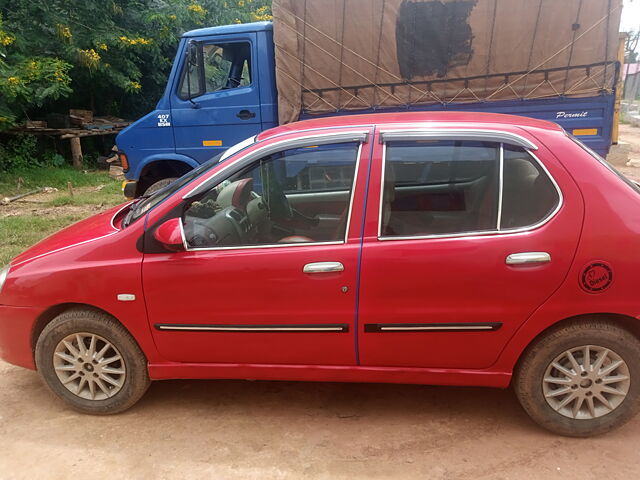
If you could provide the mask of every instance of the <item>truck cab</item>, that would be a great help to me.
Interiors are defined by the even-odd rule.
[[[277,125],[277,97],[275,80],[273,30],[271,21],[197,29],[186,33],[182,36],[164,94],[153,111],[135,122],[118,135],[116,142],[127,181],[124,187],[126,197],[132,198],[157,189],[243,140]]]

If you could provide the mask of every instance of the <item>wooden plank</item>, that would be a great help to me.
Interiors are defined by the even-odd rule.
[[[74,168],[78,169],[82,169],[82,161],[83,159],[81,146],[81,142],[79,137],[75,136],[75,137],[70,138],[71,151],[72,155],[72,161]]]

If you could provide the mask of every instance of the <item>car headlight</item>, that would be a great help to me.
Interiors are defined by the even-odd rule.
[[[1,291],[3,286],[6,280],[8,273],[9,273],[10,265],[8,265],[1,270],[0,271],[0,293]]]

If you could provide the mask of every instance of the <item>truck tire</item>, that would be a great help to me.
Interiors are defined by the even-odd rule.
[[[149,195],[154,193],[158,191],[172,183],[173,181],[177,180],[177,177],[168,177],[170,178],[165,178],[157,181],[152,184],[145,190],[144,195]]]
[[[529,347],[521,359],[515,374],[513,385],[521,405],[536,423],[557,434],[575,437],[585,437],[605,433],[625,423],[640,410],[640,341],[627,330],[604,318],[597,318],[568,323],[552,330]]]
[[[119,413],[133,406],[142,396],[150,385],[146,359],[136,342],[127,330],[112,317],[102,312],[92,310],[72,309],[61,314],[53,320],[44,328],[37,341],[35,352],[36,365],[40,376],[51,391],[76,410],[85,413],[102,415]]]

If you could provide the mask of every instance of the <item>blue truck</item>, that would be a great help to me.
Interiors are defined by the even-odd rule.
[[[609,27],[596,38],[593,26],[602,12],[583,12],[580,25],[569,11],[563,32],[556,32],[557,40],[538,48],[540,23],[528,18],[516,23],[510,11],[495,12],[491,35],[481,35],[485,24],[475,10],[487,1],[468,2],[468,11],[445,9],[437,5],[459,5],[426,0],[399,4],[394,14],[381,12],[380,25],[365,34],[348,10],[350,0],[343,0],[345,8],[315,16],[300,8],[319,8],[318,2],[295,2],[291,0],[274,0],[274,21],[203,28],[183,34],[165,90],[154,111],[141,118],[117,135],[116,143],[126,178],[123,187],[126,197],[133,198],[158,189],[239,142],[285,122],[325,115],[341,115],[384,111],[445,110],[489,112],[522,115],[556,122],[603,156],[610,148],[619,65],[616,58],[617,43],[609,44],[617,35],[619,12],[607,11]],[[329,35],[330,27],[322,22],[333,21],[342,14],[343,37]],[[532,40],[518,51],[508,35],[517,36],[521,43],[529,28]],[[457,24],[458,38],[451,38],[451,31],[439,26]],[[417,19],[425,20],[418,29],[405,18]],[[558,17],[557,11],[538,11],[538,15]],[[507,32],[495,29],[501,22],[510,26]],[[509,7],[515,8],[526,0],[514,0]],[[490,36],[492,43],[484,47],[482,39]],[[575,2],[569,0],[562,3],[567,10]],[[433,48],[433,44],[446,45],[445,51]],[[479,55],[487,48],[491,55]],[[558,59],[558,44],[563,58]]]

